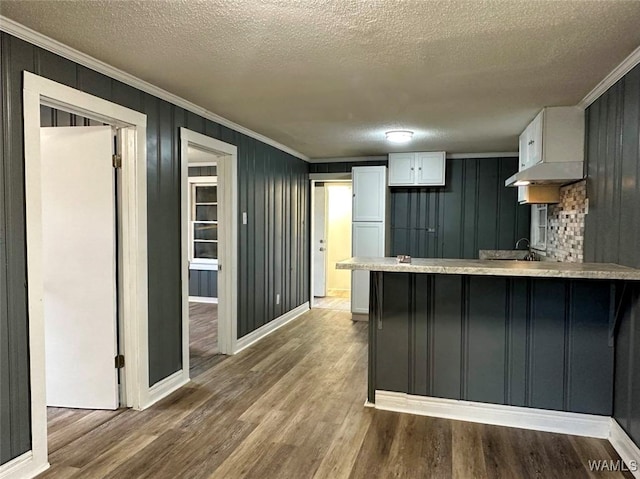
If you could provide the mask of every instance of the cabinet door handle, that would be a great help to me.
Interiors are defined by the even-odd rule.
[[[410,170],[413,171],[414,171],[414,167],[411,167]]]

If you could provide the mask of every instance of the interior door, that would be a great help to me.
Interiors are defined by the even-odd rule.
[[[314,272],[314,278],[313,295],[316,297],[322,297],[326,296],[327,258],[326,229],[326,206],[327,202],[326,195],[326,188],[323,186],[316,186],[314,190],[314,210],[313,215],[314,227],[313,250]]]
[[[46,387],[47,406],[98,409],[115,409],[119,406],[117,371],[113,362],[117,352],[116,231],[114,170],[111,161],[113,142],[111,127],[58,127],[41,129],[42,191],[42,219],[45,337]]]

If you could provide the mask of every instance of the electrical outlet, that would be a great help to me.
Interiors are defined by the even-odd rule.
[[[280,303],[280,294],[278,294],[280,293],[276,294],[276,305],[279,305]]]

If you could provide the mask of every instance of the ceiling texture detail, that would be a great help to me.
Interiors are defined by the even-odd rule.
[[[574,105],[640,44],[640,0],[569,1],[405,0],[298,0],[46,1],[0,1],[0,14],[305,154],[311,158],[371,155],[407,150],[445,150],[452,153],[517,151],[517,136],[543,106]],[[415,131],[413,142],[399,147],[386,142],[384,132],[393,128]]]

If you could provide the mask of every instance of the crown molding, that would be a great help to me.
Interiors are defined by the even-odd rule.
[[[491,158],[514,157],[518,157],[520,153],[516,152],[496,152],[474,153],[455,153],[447,154],[445,158],[452,159],[474,159]]]
[[[72,48],[8,18],[0,15],[0,30],[44,49],[138,89],[220,124],[281,150],[305,161],[310,161],[307,156],[274,140],[218,115],[189,101],[95,58]]]
[[[367,156],[345,157],[317,158],[313,158],[309,159],[309,163],[327,163],[350,162],[373,161],[387,161],[388,157],[387,155],[378,155],[376,156]]]
[[[446,158],[451,159],[475,159],[490,158],[513,157],[518,157],[520,153],[516,152],[495,152],[473,153],[450,153],[446,154]],[[379,156],[342,157],[328,158],[312,158],[308,160],[311,163],[326,163],[349,162],[381,161],[386,161],[389,157],[386,155]]]
[[[640,64],[640,46],[639,46],[615,68],[580,101],[577,106],[585,109],[589,106],[625,75],[637,65]]]

